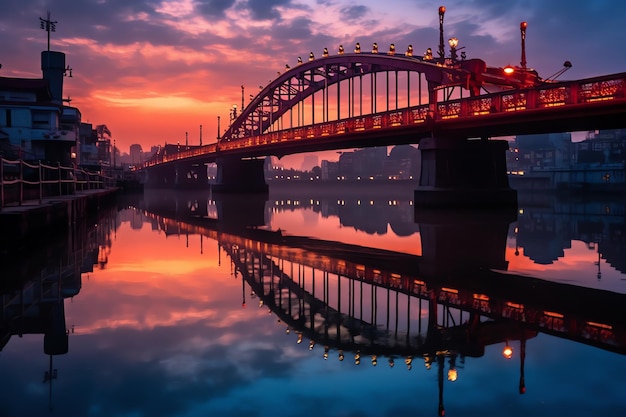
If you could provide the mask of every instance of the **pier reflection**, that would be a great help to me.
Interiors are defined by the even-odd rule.
[[[502,345],[502,355],[520,361],[519,392],[525,393],[524,365],[528,341],[542,333],[626,355],[626,317],[619,313],[626,300],[626,295],[612,292],[553,282],[506,272],[505,250],[508,233],[517,216],[509,212],[479,213],[415,212],[416,233],[421,234],[422,256],[287,234],[281,232],[224,223],[196,210],[177,210],[175,217],[160,210],[157,204],[145,204],[144,214],[168,235],[184,235],[188,239],[210,239],[218,242],[222,253],[228,256],[233,274],[242,278],[242,302],[244,306],[252,300],[276,316],[289,334],[295,335],[295,343],[308,343],[311,350],[317,345],[324,346],[323,359],[351,360],[357,365],[366,360],[376,367],[382,358],[392,367],[400,360],[410,369],[418,360],[428,368],[436,367],[439,387],[439,414],[444,415],[443,389],[445,381],[456,381],[466,359],[484,357],[487,346]],[[178,204],[179,207],[194,207],[194,204]],[[276,210],[271,201],[268,210]],[[379,217],[376,222],[387,222]]]

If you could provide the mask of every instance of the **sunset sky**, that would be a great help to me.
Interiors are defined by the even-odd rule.
[[[463,0],[436,1],[420,0],[375,1],[371,0],[88,0],[3,0],[0,16],[0,76],[34,78],[41,77],[40,52],[47,48],[46,32],[39,28],[39,18],[51,13],[51,20],[57,21],[56,32],[51,34],[51,49],[66,53],[66,61],[74,76],[65,80],[64,94],[82,113],[83,122],[107,125],[121,152],[127,152],[131,144],[140,143],[145,151],[155,144],[183,142],[188,131],[189,144],[198,144],[201,124],[204,144],[214,142],[217,135],[217,116],[221,117],[223,130],[231,105],[241,103],[241,85],[245,86],[245,97],[254,94],[288,64],[293,65],[299,56],[307,57],[311,50],[319,56],[325,46],[333,53],[341,43],[350,51],[356,41],[368,46],[375,41],[385,50],[391,42],[401,51],[411,43],[419,56],[427,48],[438,49],[438,6],[446,5],[445,38],[456,36],[470,58],[483,58],[490,66],[520,65],[520,21],[528,21],[526,47],[528,64],[546,78],[560,69],[566,59],[574,65],[562,78],[575,79],[626,71],[626,54],[623,50],[626,3],[620,0],[511,0],[507,1]]]

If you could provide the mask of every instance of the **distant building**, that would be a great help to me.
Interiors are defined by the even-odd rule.
[[[321,164],[321,179],[326,180],[344,180],[348,181],[361,180],[408,180],[417,181],[420,175],[421,157],[418,149],[410,145],[400,145],[392,148],[388,156],[386,147],[377,147],[360,149],[348,152],[342,152],[338,162],[331,162],[323,160]]]
[[[321,179],[326,180],[337,179],[339,174],[339,162],[331,162],[326,160],[322,160],[321,165]]]
[[[572,150],[571,133],[557,133],[555,134],[548,134],[526,135],[517,136],[510,147],[510,151],[507,156],[507,163],[509,170],[520,171],[540,170],[569,167],[573,158]]]
[[[304,155],[303,162],[301,166],[301,170],[304,171],[311,171],[313,167],[318,166],[319,166],[319,159],[317,155],[313,154],[307,154],[309,155]]]
[[[512,186],[518,188],[558,188],[579,189],[592,185],[612,189],[626,187],[626,130],[607,130],[589,133],[583,142],[572,143],[570,133],[518,136],[511,145],[507,157],[507,168],[511,176]]]
[[[93,170],[98,169],[99,165],[97,142],[97,133],[92,124],[86,123],[81,123],[79,130],[80,145],[79,148],[79,155],[80,166],[89,168]]]
[[[574,144],[577,164],[624,164],[626,161],[626,129],[618,129],[614,130],[608,130],[593,132],[589,132],[585,140]]]
[[[143,152],[143,150],[140,144],[134,144],[130,146],[130,151],[131,165],[140,165],[143,161],[144,157]]]
[[[410,145],[397,145],[392,148],[386,161],[385,166],[385,173],[389,179],[408,180],[419,180],[421,168],[421,155],[418,149]]]
[[[384,177],[384,167],[387,156],[387,147],[373,147],[355,150],[351,152],[343,152],[339,158],[338,177],[342,180],[355,180],[367,178],[372,176],[380,179]]]

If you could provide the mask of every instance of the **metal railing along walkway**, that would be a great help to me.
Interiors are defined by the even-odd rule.
[[[78,168],[61,166],[59,162],[55,165],[46,164],[39,161],[34,163],[21,160],[10,160],[0,157],[0,209],[10,205],[16,205],[20,206],[27,201],[37,201],[41,203],[43,198],[56,196],[71,195],[81,191],[114,187],[115,183],[113,178],[98,172],[92,172]]]

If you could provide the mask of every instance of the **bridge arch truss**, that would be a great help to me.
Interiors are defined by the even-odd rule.
[[[479,89],[479,75],[486,70],[485,62],[477,59],[460,61],[454,65],[445,65],[422,57],[371,53],[350,53],[319,58],[300,63],[296,67],[287,69],[267,85],[242,109],[239,115],[231,114],[230,125],[220,139],[226,141],[276,131],[369,114],[436,102],[438,90],[449,95],[454,87],[463,87],[469,90],[471,95],[476,95]]]

